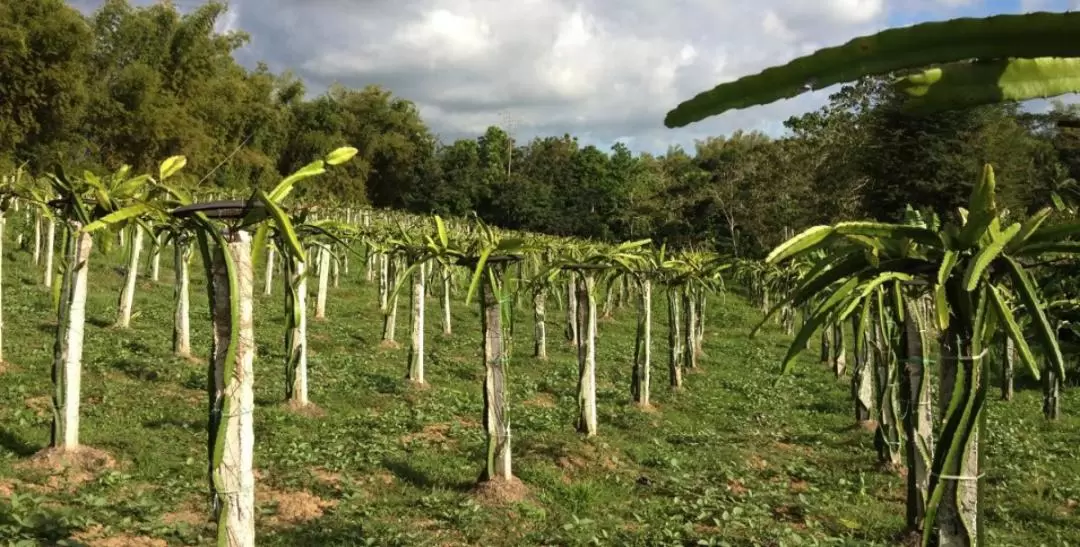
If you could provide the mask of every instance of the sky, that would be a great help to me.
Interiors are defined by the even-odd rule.
[[[247,67],[264,60],[274,71],[291,70],[307,82],[310,96],[337,82],[354,88],[376,83],[415,103],[425,121],[444,141],[479,136],[490,124],[506,127],[520,143],[536,136],[571,134],[605,149],[619,140],[635,151],[662,152],[673,144],[691,148],[694,140],[742,129],[781,135],[786,118],[821,107],[833,89],[820,90],[773,104],[729,112],[678,130],[663,127],[664,114],[678,103],[716,85],[863,34],[924,21],[1004,13],[1080,10],[1079,0],[415,0],[230,0],[228,14],[219,24],[220,30],[244,30],[252,40],[236,57]],[[72,4],[88,13],[101,4],[100,0],[71,0]],[[172,0],[182,11],[201,3],[197,0]],[[133,5],[151,4],[153,0],[132,0]]]

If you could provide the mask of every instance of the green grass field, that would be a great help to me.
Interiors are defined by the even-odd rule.
[[[456,304],[453,337],[440,336],[438,300],[429,300],[427,390],[408,388],[403,381],[408,335],[407,297],[403,297],[397,330],[403,349],[381,349],[376,293],[355,268],[330,297],[328,322],[310,322],[312,399],[323,412],[303,416],[284,407],[282,289],[261,297],[261,272],[256,278],[258,529],[259,545],[894,545],[905,521],[902,477],[878,469],[871,434],[854,426],[847,385],[816,362],[816,345],[804,355],[797,372],[773,388],[778,361],[790,339],[773,328],[750,340],[746,333],[760,315],[735,291],[710,299],[702,373],[688,375],[683,393],[667,391],[665,310],[654,314],[654,413],[628,405],[634,326],[633,310],[622,310],[598,329],[599,437],[586,442],[576,434],[576,357],[562,338],[562,312],[549,304],[550,362],[531,360],[531,309],[519,309],[510,385],[515,474],[529,487],[528,499],[516,505],[494,505],[471,492],[482,464],[480,320],[476,309]],[[8,241],[4,261],[4,363],[0,379],[0,543],[19,545],[208,545],[214,530],[205,520],[205,363],[171,357],[172,273],[163,257],[162,283],[140,280],[132,330],[112,329],[121,280],[119,255],[93,254],[83,382],[82,441],[111,455],[117,464],[93,476],[54,476],[31,460],[48,442],[51,355],[55,322],[46,290],[29,254]],[[1039,391],[1026,388],[1010,403],[989,404],[985,504],[992,545],[1080,545],[1080,418],[1080,407],[1067,392],[1062,422],[1050,425],[1041,418]],[[193,345],[201,356],[209,350],[209,323],[198,257],[193,264]]]

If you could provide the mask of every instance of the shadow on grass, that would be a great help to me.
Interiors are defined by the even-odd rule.
[[[514,450],[522,457],[529,457],[545,461],[556,462],[559,458],[571,453],[571,444],[565,440],[561,439],[552,439],[548,440],[540,439],[522,439],[514,439],[515,445]]]
[[[257,408],[278,407],[284,404],[286,400],[284,396],[270,396],[256,395],[254,402]]]
[[[818,401],[806,404],[796,406],[800,410],[808,411],[812,413],[833,415],[847,413],[847,401],[831,401]]]
[[[384,374],[362,373],[360,376],[365,384],[370,386],[377,392],[383,394],[398,394],[403,392],[404,388],[404,384],[401,379],[392,377]]]
[[[1012,511],[1012,517],[1017,519],[1017,521],[1040,527],[1044,527],[1048,530],[1063,530],[1075,527],[1074,520],[1062,511],[1057,512],[1053,511],[1041,510],[1037,507],[1021,507]]]
[[[132,379],[140,381],[156,381],[160,379],[160,373],[147,367],[145,364],[135,361],[127,359],[122,359],[111,363],[111,367],[121,372]]]
[[[339,526],[329,526],[317,519],[313,523],[297,527],[293,527],[275,534],[275,539],[283,540],[280,544],[293,545],[317,545],[321,547],[349,547],[376,543],[367,543],[377,538],[366,532],[363,522],[353,522]]]
[[[205,430],[207,426],[205,419],[198,419],[163,418],[161,419],[144,421],[142,424],[143,427],[151,429],[161,429],[169,427],[174,427],[195,430]]]
[[[414,486],[427,489],[438,488],[461,492],[467,492],[476,485],[475,481],[447,481],[432,477],[405,459],[386,459],[382,462],[384,467],[401,480]]]
[[[478,382],[482,380],[484,371],[482,358],[477,357],[475,364],[445,358],[445,354],[438,352],[431,352],[430,359],[433,365],[433,370],[443,370],[453,378],[457,380],[473,383]]]
[[[138,355],[153,355],[153,350],[146,344],[138,341],[131,340],[123,342],[124,348]]]
[[[20,457],[28,457],[33,455],[39,451],[40,447],[33,446],[17,436],[13,433],[5,430],[0,430],[0,446]]]
[[[93,326],[100,328],[107,328],[112,326],[115,322],[99,317],[88,317],[86,320],[87,323]]]
[[[83,545],[70,542],[71,535],[78,529],[70,524],[70,518],[54,510],[40,506],[33,500],[26,502],[19,501],[14,495],[10,499],[0,503],[0,530],[4,531],[11,541],[10,545],[57,545],[60,540],[68,540],[67,545]]]

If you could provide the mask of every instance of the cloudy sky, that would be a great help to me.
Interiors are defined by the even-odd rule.
[[[334,81],[356,87],[375,82],[416,103],[427,123],[445,140],[479,135],[488,125],[510,125],[517,139],[569,133],[605,148],[619,139],[635,150],[662,151],[672,144],[689,145],[695,139],[743,128],[780,134],[785,118],[820,106],[830,89],[765,106],[732,112],[676,131],[662,127],[665,112],[698,92],[802,54],[884,28],[959,16],[1049,10],[1080,10],[1080,0],[422,0],[230,0],[230,12],[221,27],[249,32],[253,40],[238,56],[248,66],[262,59],[276,71],[291,69],[307,81],[311,92],[319,93]],[[101,4],[96,0],[73,0],[85,12]],[[199,0],[173,0],[182,10],[198,4]]]

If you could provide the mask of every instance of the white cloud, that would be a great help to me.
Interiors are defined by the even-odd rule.
[[[833,14],[838,20],[862,23],[871,21],[884,14],[884,0],[830,0],[824,3],[831,9]]]
[[[777,131],[781,120],[821,105],[828,89],[771,105],[729,113],[677,131],[662,126],[665,111],[700,91],[805,53],[886,27],[890,13],[948,13],[971,0],[758,0],[754,2],[703,0],[516,0],[364,0],[232,0],[226,27],[247,30],[253,41],[240,56],[245,63],[264,60],[277,70],[290,68],[309,81],[313,92],[337,81],[354,86],[377,83],[417,103],[430,126],[445,138],[476,135],[508,113],[515,119],[518,139],[570,133],[605,146],[619,139],[640,150],[662,150],[672,143],[689,144],[692,139],[742,128]]]
[[[392,41],[404,44],[413,49],[427,52],[432,63],[442,60],[453,62],[460,62],[489,53],[492,46],[490,27],[484,20],[476,17],[459,15],[444,9],[436,9],[424,14],[421,20],[410,22],[393,33]]]
[[[688,143],[692,138],[742,127],[775,128],[775,122],[817,105],[811,97],[731,115],[678,131],[662,128],[665,111],[700,91],[832,42],[883,26],[884,0],[833,0],[819,4],[793,0],[765,0],[756,4],[694,0],[667,3],[602,0],[529,0],[511,3],[498,0],[376,0],[360,3],[331,0],[235,0],[240,26],[254,35],[247,56],[269,60],[277,68],[292,67],[321,87],[338,80],[351,86],[377,82],[418,103],[427,121],[444,137],[471,135],[500,122],[500,114],[507,111],[517,122],[519,139],[540,135],[570,133],[605,144],[631,136],[635,148],[665,148],[668,142]]]
[[[762,23],[762,27],[766,34],[778,40],[786,42],[791,41],[795,35],[780,16],[772,8],[765,11]]]

